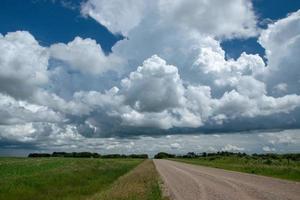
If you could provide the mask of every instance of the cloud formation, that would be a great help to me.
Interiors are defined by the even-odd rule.
[[[60,43],[51,45],[50,50],[50,54],[52,58],[65,62],[71,68],[75,70],[79,71],[83,73],[88,73],[92,75],[95,74],[100,74],[110,70],[115,70],[117,64],[120,63],[120,58],[113,55],[108,55],[106,56],[101,47],[95,40],[87,38],[88,39],[83,39],[79,37],[75,37],[75,39],[67,44]]]
[[[290,93],[300,94],[299,86],[300,82],[299,75],[300,77],[299,67],[300,59],[298,55],[300,48],[300,9],[298,11],[290,14],[285,18],[277,21],[274,23],[269,25],[267,29],[263,30],[258,40],[261,45],[265,48],[266,53],[266,57],[268,61],[268,73],[266,77],[271,92],[275,91],[271,89],[279,88],[281,93],[279,95]]]
[[[185,29],[201,32],[203,34],[212,35],[219,38],[247,37],[251,36],[255,36],[258,32],[256,25],[256,17],[253,10],[252,5],[249,1],[239,0],[238,1],[230,0],[225,2],[221,2],[217,0],[208,1],[202,0],[194,0],[190,1],[178,0],[174,1],[170,0],[161,0],[159,3],[159,9],[161,17],[170,23],[175,23]],[[175,18],[177,22],[173,22]]]
[[[210,129],[214,130],[233,129],[236,124],[247,123],[247,130],[274,126],[274,117],[285,116],[287,120],[282,121],[278,128],[294,127],[299,128],[300,113],[299,68],[300,11],[290,14],[286,17],[270,24],[263,30],[257,27],[258,19],[253,9],[251,2],[246,0],[230,1],[223,3],[219,1],[175,1],[161,0],[148,2],[144,1],[101,1],[89,0],[81,4],[81,14],[94,19],[113,33],[126,36],[112,47],[112,52],[106,54],[94,39],[75,37],[73,41],[53,44],[49,47],[44,47],[27,31],[17,31],[0,36],[0,140],[9,143],[30,144],[40,148],[47,146],[59,147],[68,144],[78,146],[93,143],[88,137],[110,138],[116,136],[126,138],[138,135],[161,135],[193,130]],[[244,52],[236,59],[226,57],[226,53],[220,43],[225,40],[250,38],[255,36],[266,52],[266,62],[257,54],[251,54]],[[271,140],[258,147],[263,151],[269,152],[277,149],[276,145],[284,145],[289,139],[282,134],[282,139],[270,134]],[[232,151],[243,151],[248,149],[244,146],[227,141],[220,146],[213,146],[205,148]],[[114,141],[107,144],[107,150],[127,148],[137,148],[135,142],[126,142]],[[164,145],[168,148],[179,150],[187,149],[181,142],[176,140]],[[264,124],[258,123],[265,119]],[[210,12],[213,8],[217,12]]]
[[[14,32],[8,33],[4,36],[0,34],[0,91],[2,92],[18,98],[23,98],[31,95],[37,87],[47,83],[48,79],[48,73],[47,69],[48,65],[49,54],[46,48],[41,46],[29,32],[25,31],[18,31]]]
[[[113,0],[108,2],[104,0],[89,0],[82,4],[81,9],[81,13],[85,16],[91,17],[107,28],[113,33],[118,33],[122,34],[126,36],[130,30],[137,26],[140,22],[143,16],[146,2],[144,1],[139,1],[129,0],[125,1],[119,0]]]

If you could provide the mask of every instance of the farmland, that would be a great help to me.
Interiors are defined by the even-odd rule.
[[[139,195],[149,199],[160,199],[161,194],[158,186],[159,180],[151,160],[145,161],[142,159],[107,159],[85,158],[0,158],[0,199],[11,200],[37,200],[41,199],[45,200],[60,199],[66,200],[97,199],[99,197],[106,196],[111,193],[115,194],[117,190],[121,192],[119,195],[115,195],[113,199],[138,199]],[[139,176],[140,179],[134,182],[138,187],[124,188],[124,183],[128,183],[131,176],[139,177],[134,174],[149,174],[147,177]],[[139,191],[144,187],[147,182],[147,190]],[[133,197],[128,196],[126,190],[129,190]],[[156,196],[152,198],[151,195]]]

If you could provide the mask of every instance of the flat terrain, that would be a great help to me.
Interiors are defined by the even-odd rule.
[[[58,200],[77,200],[86,199],[97,193],[103,192],[109,190],[115,181],[120,177],[136,167],[144,161],[141,159],[108,159],[74,158],[0,158],[0,199],[3,200]]]
[[[194,165],[168,160],[154,160],[154,162],[158,171],[161,175],[169,192],[171,199],[180,200],[239,200],[283,200],[298,200],[300,196],[300,186],[299,182],[294,182],[250,174],[242,173],[207,167]]]
[[[242,172],[279,178],[296,181],[300,181],[300,161],[284,159],[285,158],[278,158],[274,159],[270,158],[263,158],[246,156],[242,157],[236,156],[212,156],[210,157],[188,158],[177,158],[171,160],[178,161],[193,164],[224,169]]]
[[[161,180],[159,175],[155,168],[154,164],[152,160],[146,160],[136,168],[125,175],[121,177],[106,191],[98,193],[88,200],[130,200],[158,200],[167,199],[162,197],[162,192],[161,194],[160,186]]]

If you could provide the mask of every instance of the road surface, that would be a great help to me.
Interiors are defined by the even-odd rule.
[[[158,171],[160,174],[168,191],[169,196],[173,200],[300,200],[300,186],[299,182],[293,182],[267,177],[218,169],[188,164],[167,160],[159,160],[155,159],[154,162]]]

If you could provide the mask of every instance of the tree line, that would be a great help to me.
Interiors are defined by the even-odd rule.
[[[246,157],[256,159],[260,158],[263,159],[286,159],[296,161],[300,161],[300,153],[296,153],[278,154],[273,153],[261,154],[253,153],[255,154],[249,154],[238,152],[237,153],[233,152],[221,151],[219,152],[211,153],[203,152],[201,153],[189,152],[186,154],[179,155],[166,153],[167,152],[160,152],[155,155],[154,158],[158,159],[171,158],[196,158],[215,157],[233,156],[242,157]]]
[[[81,158],[130,158],[147,159],[149,155],[145,154],[131,154],[127,155],[123,154],[108,154],[102,155],[97,153],[87,152],[53,152],[52,154],[48,153],[31,153],[27,156],[31,158],[44,157],[62,157]]]

